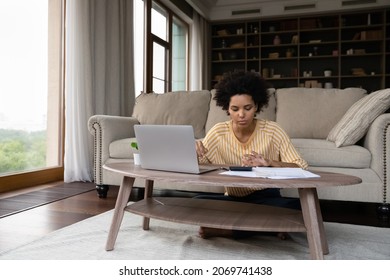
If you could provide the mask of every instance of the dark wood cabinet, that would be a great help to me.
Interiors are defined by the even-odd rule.
[[[390,86],[390,7],[380,10],[336,13],[275,19],[270,20],[266,19],[226,22],[212,22],[211,27],[212,40],[211,61],[212,87],[217,82],[225,72],[242,70],[259,72],[275,88],[290,87],[332,87],[336,88],[361,87],[370,92]]]

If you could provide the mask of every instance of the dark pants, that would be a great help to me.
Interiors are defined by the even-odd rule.
[[[209,199],[231,201],[251,203],[267,205],[271,206],[287,208],[300,210],[301,207],[299,199],[293,198],[285,198],[281,196],[279,189],[268,188],[270,189],[259,190],[247,196],[243,197],[236,197],[226,196],[223,194],[216,194],[198,195],[194,198],[203,199]],[[233,230],[233,238],[237,239],[242,238],[248,237],[256,234],[260,234],[259,232],[247,231],[243,231]]]

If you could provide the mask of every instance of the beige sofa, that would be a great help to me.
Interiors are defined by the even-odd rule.
[[[390,104],[390,93],[389,89],[367,95],[365,91],[359,88],[333,89],[286,88],[272,91],[269,106],[258,117],[275,121],[281,125],[291,137],[294,145],[309,164],[311,170],[331,171],[359,176],[363,182],[355,186],[336,187],[319,190],[319,199],[332,200],[386,203],[388,166],[387,159],[390,154],[390,133],[388,129],[390,122],[390,114],[385,113]],[[129,143],[134,140],[134,124],[189,124],[193,125],[196,138],[202,138],[209,129],[217,122],[228,120],[228,115],[217,106],[212,98],[213,91],[196,91],[191,92],[179,92],[160,94],[143,94],[137,98],[132,117],[124,117],[97,115],[91,117],[88,123],[89,131],[94,137],[95,182],[100,196],[105,197],[109,185],[119,185],[122,178],[101,168],[107,162],[131,162],[133,151]],[[160,188],[208,192],[222,192],[222,189],[196,187],[189,185],[166,185],[156,182],[155,187]],[[283,190],[284,196],[298,196],[293,190]],[[136,186],[143,187],[143,181],[135,181]]]

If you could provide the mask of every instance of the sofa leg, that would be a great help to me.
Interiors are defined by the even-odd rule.
[[[99,198],[105,198],[107,197],[108,189],[109,191],[109,186],[104,184],[102,185],[96,185],[96,188],[98,195]]]
[[[386,227],[390,227],[390,204],[386,203],[383,203],[379,205],[377,209],[378,218],[379,220],[380,226]]]

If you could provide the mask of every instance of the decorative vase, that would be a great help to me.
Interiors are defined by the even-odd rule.
[[[274,46],[275,45],[279,45],[281,42],[280,38],[277,34],[277,37],[276,35],[273,41]]]

